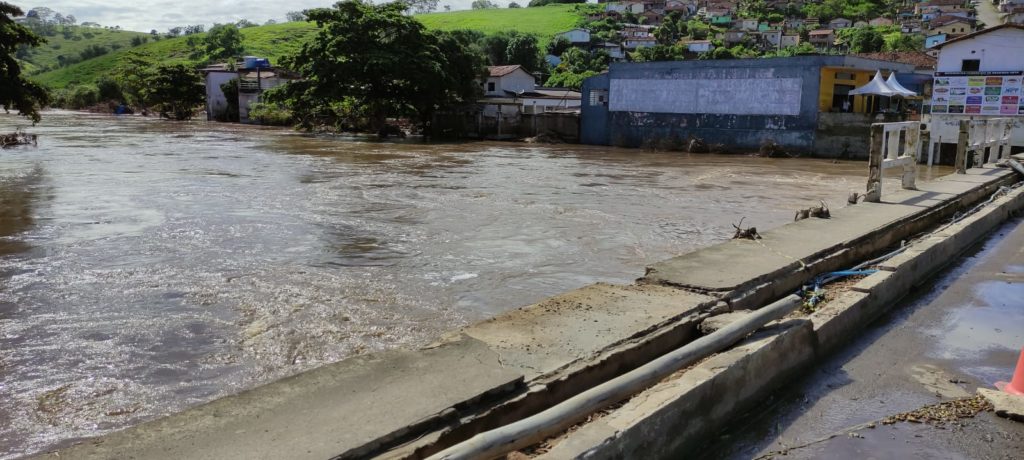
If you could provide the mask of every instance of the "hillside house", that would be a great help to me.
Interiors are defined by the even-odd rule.
[[[918,15],[922,14],[923,10],[933,7],[944,13],[958,12],[967,11],[968,9],[966,0],[931,0],[923,2],[914,5],[914,13]]]
[[[1008,10],[1006,15],[1004,18],[1005,23],[1010,24],[1024,24],[1024,5],[1018,5]]]
[[[640,15],[645,25],[652,25],[656,26],[661,24],[664,18],[664,13],[653,10],[649,10]]]
[[[573,46],[589,45],[591,38],[591,34],[588,29],[578,28],[555,34],[555,40],[563,38],[570,42]]]
[[[830,29],[836,30],[841,29],[848,28],[852,26],[852,21],[848,19],[844,18],[837,18],[830,21],[828,25]]]
[[[206,108],[207,120],[225,120],[229,106],[227,97],[221,86],[233,80],[237,80],[238,90],[237,102],[239,122],[250,123],[255,122],[249,118],[249,112],[252,105],[260,101],[263,92],[284,84],[298,77],[285,70],[272,67],[267,59],[248,56],[240,63],[226,64],[217,64],[201,69],[206,89]]]
[[[809,32],[808,42],[817,47],[827,47],[832,46],[835,40],[835,31],[831,29],[820,29],[816,30],[813,30]]]
[[[507,65],[503,66],[490,66],[487,68],[488,72],[488,76],[483,84],[484,96],[505,96],[509,94],[534,89],[536,85],[536,80],[534,76],[528,72],[520,65]]]
[[[740,30],[729,30],[725,32],[724,38],[724,42],[728,45],[734,45],[742,42],[744,38],[748,35],[748,32]]]
[[[936,18],[929,23],[928,35],[943,34],[961,34],[970,33],[973,29],[975,21],[957,16],[944,15]]]
[[[616,43],[606,42],[595,46],[595,49],[604,50],[613,61],[620,61],[625,59],[626,57],[625,53],[621,45]]]
[[[743,18],[736,21],[736,25],[739,30],[746,31],[757,31],[759,22],[757,19]]]
[[[868,21],[868,24],[873,27],[885,26],[889,26],[893,25],[893,21],[891,19],[883,17],[878,17]]]
[[[1019,6],[1024,6],[1024,0],[1002,0],[998,2],[998,6],[997,11],[1005,13],[1012,13],[1015,8]]]
[[[694,53],[700,54],[712,51],[713,47],[711,40],[694,40],[686,43],[688,51]]]
[[[939,44],[944,42],[948,39],[948,35],[944,33],[930,35],[925,38],[925,43],[924,45],[926,49],[932,48]]]
[[[800,35],[782,35],[780,38],[780,48],[786,48],[795,46],[799,45],[800,41]]]
[[[780,30],[768,30],[760,33],[760,37],[763,44],[766,48],[771,49],[778,49],[782,47],[781,45],[782,31]]]
[[[650,47],[657,45],[657,40],[652,37],[632,37],[624,39],[623,43],[623,47],[628,50],[634,50],[639,48]]]

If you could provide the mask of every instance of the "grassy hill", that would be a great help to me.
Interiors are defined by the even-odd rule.
[[[466,29],[475,30],[488,34],[511,30],[536,35],[542,47],[557,33],[571,29],[576,26],[581,17],[576,4],[553,4],[548,6],[528,8],[471,10],[423,14],[414,16],[429,28],[440,30],[459,30]]]
[[[29,73],[34,73],[39,70],[58,67],[61,57],[66,58],[77,57],[88,48],[94,46],[100,46],[111,52],[132,47],[132,40],[138,37],[149,37],[147,33],[78,26],[62,26],[62,30],[54,35],[45,37],[47,43],[35,48],[30,48],[27,54],[21,57],[22,62]]]
[[[177,37],[144,44],[130,50],[126,49],[32,77],[35,81],[52,88],[63,88],[74,84],[94,82],[98,77],[112,72],[130,51],[154,57],[161,62],[171,63],[180,62],[196,62],[201,56],[196,52],[202,49],[202,42],[195,47],[189,45],[189,37]],[[293,22],[241,29],[245,54],[269,57],[273,63],[279,62],[280,58],[297,50],[317,31],[313,23]],[[205,36],[198,34],[198,39]]]
[[[577,5],[559,4],[533,8],[476,10],[416,15],[430,29],[445,30],[472,29],[488,34],[508,30],[515,30],[536,35],[542,48],[554,34],[573,28],[582,14],[577,11]],[[161,62],[195,62],[201,59],[201,44],[196,48],[189,46],[189,36],[149,42],[135,48],[123,47],[118,51],[62,68],[42,73],[31,77],[40,83],[55,89],[60,89],[71,85],[94,82],[101,76],[112,72],[130,51],[152,56]],[[317,32],[313,23],[292,22],[241,29],[245,54],[271,58],[272,63],[278,63],[281,57],[296,51]],[[192,36],[201,39],[203,35]],[[128,43],[132,36],[127,35]]]

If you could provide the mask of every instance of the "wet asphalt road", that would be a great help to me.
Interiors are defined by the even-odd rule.
[[[862,336],[800,380],[779,391],[763,405],[740,419],[746,421],[721,434],[704,458],[783,458],[876,459],[903,458],[954,459],[1012,459],[1024,456],[1024,425],[1003,419],[989,412],[942,427],[906,422],[861,429],[849,428],[946,400],[974,395],[977,388],[992,388],[995,381],[1009,379],[1024,341],[1024,219],[1015,219],[1003,225],[986,240],[867,329]]]

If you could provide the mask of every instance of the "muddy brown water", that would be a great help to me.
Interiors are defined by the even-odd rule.
[[[729,238],[738,220],[765,230],[791,221],[796,209],[816,205],[820,198],[839,208],[850,191],[863,189],[865,163],[680,154],[579,146],[539,146],[510,143],[427,144],[419,142],[388,143],[329,136],[314,137],[285,130],[201,122],[182,123],[51,111],[31,132],[40,135],[40,147],[0,150],[0,441],[0,457],[13,458],[128,426],[355,354],[426,344],[444,331],[593,282],[627,283],[642,275],[646,264]],[[0,116],[0,133],[28,124],[13,116]]]

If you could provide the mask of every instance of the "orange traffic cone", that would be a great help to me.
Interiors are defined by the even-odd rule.
[[[996,382],[996,387],[1001,390],[1008,393],[1018,395],[1024,395],[1024,349],[1022,349],[1016,368],[1014,375],[1011,382]]]

